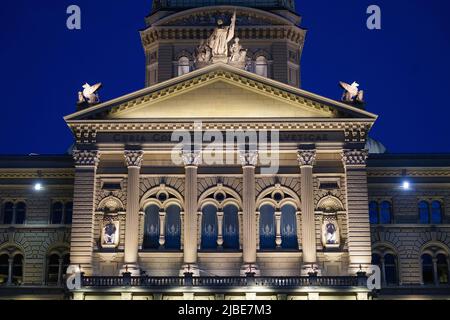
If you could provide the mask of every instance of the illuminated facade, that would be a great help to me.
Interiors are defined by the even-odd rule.
[[[325,98],[301,89],[301,58],[305,37],[292,1],[251,1],[248,7],[239,7],[232,1],[154,1],[154,8],[141,35],[146,57],[146,89],[96,105],[79,104],[77,112],[64,118],[76,138],[72,156],[0,157],[0,198],[2,207],[0,233],[0,295],[15,298],[37,297],[87,299],[367,299],[371,297],[364,273],[373,264],[380,266],[383,289],[377,297],[448,295],[449,254],[450,156],[370,154],[383,151],[383,147],[367,137],[378,116],[357,106]],[[228,139],[230,133],[254,132],[259,138],[271,133],[267,152],[247,146],[243,148]],[[239,39],[242,49],[226,45],[227,55],[221,55],[218,28]],[[226,143],[224,148],[215,150],[212,163],[207,158],[208,132]],[[66,278],[74,275],[82,271],[81,286],[63,293]],[[203,140],[181,145],[172,137],[186,134],[190,138],[201,136]],[[209,39],[209,46],[218,45],[217,53],[203,52],[205,39]],[[266,170],[276,162],[276,173]],[[236,11],[235,31],[232,17]]]

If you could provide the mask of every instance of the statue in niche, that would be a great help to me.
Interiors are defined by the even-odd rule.
[[[337,244],[337,230],[335,224],[331,222],[329,222],[326,226],[326,243],[329,244]]]
[[[114,245],[116,242],[116,233],[117,229],[115,224],[114,224],[112,220],[108,220],[110,221],[104,226],[104,244],[109,245]]]
[[[209,38],[207,42],[208,46],[212,49],[213,58],[215,57],[224,59],[228,57],[228,46],[229,42],[233,39],[235,35],[236,19],[236,11],[235,11],[231,20],[231,25],[227,27],[224,24],[223,20],[219,19],[217,22],[217,27]]]

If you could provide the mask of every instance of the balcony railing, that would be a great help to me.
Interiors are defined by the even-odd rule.
[[[367,278],[365,274],[360,274],[357,276],[341,276],[331,277],[327,276],[323,277],[313,274],[309,276],[291,277],[256,277],[250,274],[245,277],[195,277],[188,273],[185,277],[160,277],[140,276],[136,277],[126,273],[122,277],[96,276],[86,276],[82,275],[81,282],[83,288],[98,288],[129,287],[152,288],[200,287],[221,288],[256,287],[283,288],[316,287],[366,287],[367,283]]]

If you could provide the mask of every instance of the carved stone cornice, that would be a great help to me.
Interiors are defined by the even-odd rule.
[[[51,170],[52,171],[40,170],[36,171],[35,169],[31,170],[27,169],[16,170],[18,171],[4,170],[0,170],[0,179],[74,179],[74,169]]]
[[[239,152],[239,156],[242,166],[244,167],[248,166],[252,166],[254,167],[257,165],[258,161],[259,154],[258,151],[241,151]]]
[[[342,158],[343,162],[346,166],[365,166],[368,156],[368,150],[344,150],[342,154]]]
[[[301,167],[306,166],[313,166],[316,160],[316,150],[299,150],[298,153],[298,158],[299,164]]]
[[[96,167],[98,164],[100,160],[100,155],[98,151],[94,150],[73,150],[73,156],[75,164],[75,166],[79,167],[80,166],[92,167]]]
[[[140,150],[136,151],[134,150],[132,151],[126,150],[124,155],[127,167],[136,167],[140,168],[142,165],[143,160],[144,152]]]
[[[197,151],[198,152],[190,152],[182,151],[181,153],[181,157],[185,166],[195,166],[195,167],[199,166],[201,159],[201,152]]]

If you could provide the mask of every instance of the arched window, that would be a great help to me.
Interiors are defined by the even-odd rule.
[[[23,282],[23,256],[20,254],[16,254],[13,259],[12,274],[12,280],[13,284],[17,285],[21,285]]]
[[[5,254],[0,256],[0,285],[6,284],[8,282],[9,268],[9,256]]]
[[[159,214],[160,208],[156,205],[151,205],[145,209],[144,235],[143,245],[144,249],[158,249],[160,245],[159,243],[160,233],[160,221]]]
[[[18,225],[20,225],[25,224],[26,216],[26,205],[24,202],[20,202],[16,204],[15,221],[14,223]]]
[[[65,207],[64,224],[68,225],[72,224],[73,210],[73,203],[71,202],[67,202],[69,203],[66,203]]]
[[[223,230],[223,245],[224,249],[230,249],[239,250],[240,247],[239,242],[239,225],[238,208],[233,205],[228,205],[224,207]]]
[[[423,254],[421,258],[422,260],[422,279],[424,284],[431,285],[429,284],[434,284],[434,278],[433,261],[432,256],[428,254]]]
[[[60,266],[60,256],[56,254],[52,254],[48,259],[47,270],[47,284],[50,285],[57,285],[60,280],[59,278]]]
[[[449,279],[449,274],[448,261],[447,257],[443,254],[438,254],[437,257],[437,264],[438,280],[439,284],[450,284]]]
[[[297,227],[296,214],[296,208],[291,205],[286,205],[281,208],[281,226],[282,248],[285,249],[298,249]]]
[[[392,207],[390,202],[388,201],[384,201],[381,203],[380,212],[380,223],[383,224],[391,224],[392,222]]]
[[[260,249],[265,250],[276,249],[276,242],[275,219],[275,210],[273,206],[269,205],[265,205],[260,208],[260,227],[259,225],[260,233]]]
[[[397,257],[392,254],[386,254],[384,257],[385,277],[385,281],[387,285],[397,285],[398,283],[398,274],[397,261]]]
[[[378,203],[375,201],[371,201],[369,205],[369,213],[370,223],[373,224],[377,224],[379,223],[378,214]]]
[[[429,211],[429,203],[425,201],[421,201],[419,204],[419,215],[420,223],[423,224],[429,224],[430,222]]]
[[[259,56],[256,58],[255,65],[255,73],[258,75],[266,77],[268,76],[268,64],[267,59],[263,56]]]
[[[381,260],[381,256],[379,254],[375,253],[373,253],[372,256],[372,265],[376,265],[376,266],[380,267],[381,270],[382,267]]]
[[[181,219],[180,214],[181,210],[179,206],[175,205],[172,205],[167,208],[166,212],[165,225],[165,249],[179,250],[181,247]]]
[[[52,205],[52,209],[50,221],[51,224],[55,224],[57,225],[62,224],[63,214],[63,204],[60,202],[56,202]]]
[[[201,249],[217,249],[218,228],[217,209],[214,205],[208,205],[203,208],[202,213],[202,228]]]
[[[3,223],[7,225],[12,224],[13,224],[14,216],[14,205],[12,202],[8,202],[4,204],[3,217]]]
[[[182,56],[184,57],[179,58],[178,63],[178,76],[181,76],[190,72],[190,61],[188,57]]]
[[[431,213],[431,223],[434,224],[441,224],[442,222],[442,207],[440,202],[438,201],[433,201],[431,207],[432,208]]]

